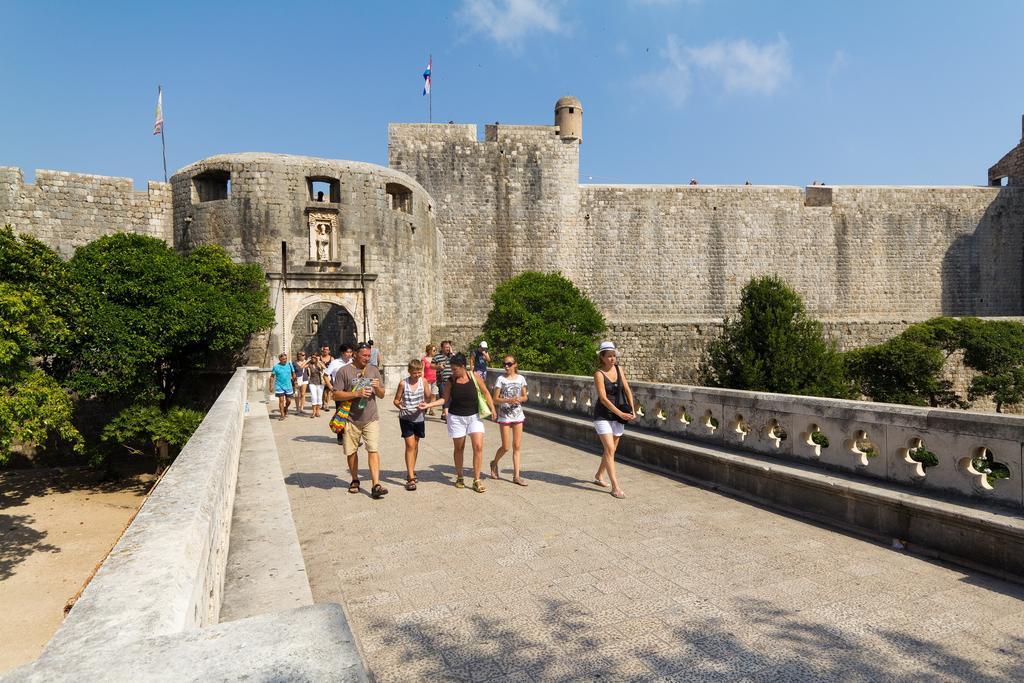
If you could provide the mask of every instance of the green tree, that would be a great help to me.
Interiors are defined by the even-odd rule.
[[[557,273],[547,274],[527,271],[498,285],[491,297],[493,305],[483,326],[483,336],[496,354],[514,354],[523,370],[583,375],[593,372],[598,337],[607,329],[603,317],[590,300],[568,279]]]
[[[923,340],[928,339],[935,343],[935,338],[915,332],[903,334],[880,344],[849,351],[844,356],[847,374],[852,379],[860,393],[874,401],[922,406],[947,406],[960,407],[964,404],[952,389],[952,383],[942,377],[945,356],[941,348],[927,344]]]
[[[722,335],[708,343],[699,368],[700,378],[704,385],[747,390],[833,397],[846,397],[850,392],[845,377],[841,358],[832,344],[824,339],[821,323],[807,316],[801,297],[777,276],[754,278],[743,287],[736,317],[726,318]]]
[[[1015,321],[997,320],[976,320],[964,338],[964,362],[981,373],[972,380],[969,390],[969,397],[973,400],[983,396],[990,396],[995,403],[997,412],[1001,412],[1005,404],[1021,403],[1024,399],[1024,324]]]
[[[51,436],[60,436],[74,452],[83,450],[82,438],[72,424],[72,401],[64,388],[44,371],[49,356],[70,338],[70,329],[66,318],[72,309],[73,290],[63,263],[54,252],[32,237],[16,235],[12,227],[6,224],[0,232],[0,464],[8,460],[15,445],[39,446]]]
[[[73,386],[85,396],[132,396],[144,402],[158,402],[163,413],[170,409],[183,376],[220,358],[237,356],[252,334],[271,326],[274,319],[263,274],[257,265],[235,265],[222,249],[208,245],[183,256],[158,239],[132,234],[106,236],[78,249],[68,266],[80,289],[80,317],[82,324],[60,361]]]

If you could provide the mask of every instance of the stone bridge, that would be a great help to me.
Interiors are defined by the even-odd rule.
[[[452,487],[451,444],[439,419],[429,420],[419,459],[420,487],[407,492],[396,415],[384,401],[381,460],[390,494],[381,500],[347,493],[348,473],[325,417],[277,420],[263,393],[263,372],[240,369],[196,435],[154,492],[40,659],[5,680],[98,679],[213,680],[249,676],[257,680],[744,680],[1024,680],[1024,521],[1020,502],[1022,418],[637,383],[635,390],[645,414],[623,440],[619,475],[628,498],[618,501],[591,483],[599,459],[586,415],[591,400],[587,379],[533,374],[523,457],[526,488],[488,478],[485,494]],[[980,447],[1008,466],[1009,478],[990,482],[971,465]],[[908,452],[924,446],[938,456],[938,464],[920,469]],[[485,460],[492,456],[499,438],[493,423],[486,434]]]

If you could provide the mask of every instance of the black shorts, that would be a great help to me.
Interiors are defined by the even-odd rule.
[[[401,436],[404,438],[415,436],[421,439],[425,438],[425,421],[421,421],[417,422],[400,419]]]

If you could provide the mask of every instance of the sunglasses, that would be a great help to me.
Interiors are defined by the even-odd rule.
[[[510,367],[515,365],[517,363],[513,362],[504,362],[504,366],[506,367]]]

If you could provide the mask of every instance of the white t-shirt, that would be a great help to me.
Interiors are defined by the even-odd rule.
[[[333,383],[336,372],[341,368],[352,363],[352,359],[345,360],[338,358],[333,358],[326,368],[325,373],[331,378]]]
[[[526,378],[520,374],[512,378],[502,375],[497,380],[495,386],[498,390],[498,397],[503,398],[509,398],[521,396],[526,384]],[[497,421],[501,423],[517,423],[526,420],[521,404],[510,404],[500,403],[496,406],[498,414]]]

